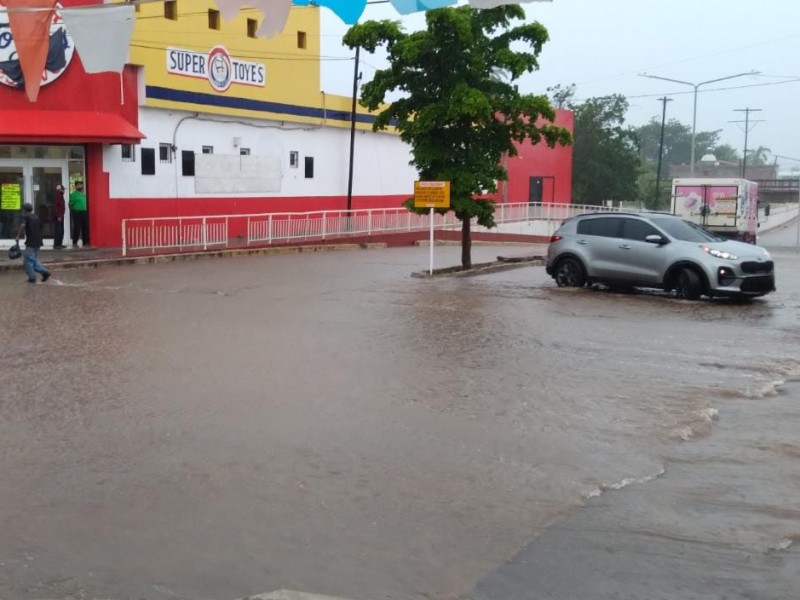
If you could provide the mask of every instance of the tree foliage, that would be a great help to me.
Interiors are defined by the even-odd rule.
[[[691,164],[691,147],[692,141],[691,126],[683,123],[676,119],[669,119],[664,125],[664,138],[663,165],[670,165]],[[653,118],[646,124],[637,129],[643,160],[657,163],[660,142],[661,128],[661,119]],[[720,147],[719,138],[721,131],[698,131],[696,135],[695,159],[699,161],[702,156],[711,153],[716,155],[716,149]]]
[[[629,102],[621,95],[592,98],[572,106],[575,115],[573,167],[573,199],[579,203],[596,204],[606,200],[628,201],[637,199],[639,194],[637,185],[640,163],[638,152],[637,136],[631,128],[625,126],[625,117]]]
[[[412,163],[423,180],[450,180],[452,209],[463,224],[462,267],[471,267],[469,221],[475,217],[480,225],[494,227],[494,204],[474,198],[497,189],[496,181],[508,178],[500,157],[517,155],[516,143],[528,139],[553,146],[570,142],[569,131],[551,124],[556,115],[546,96],[521,94],[514,82],[521,76],[538,68],[537,58],[549,36],[544,27],[537,23],[512,25],[526,14],[520,6],[510,5],[487,10],[475,10],[467,6],[431,10],[426,13],[426,29],[408,34],[394,21],[369,21],[353,26],[344,37],[344,44],[373,52],[379,47],[386,47],[390,68],[378,70],[373,79],[362,87],[361,105],[378,112],[373,128],[377,131],[396,126],[402,140],[412,146]],[[385,105],[387,94],[398,91],[401,97]]]

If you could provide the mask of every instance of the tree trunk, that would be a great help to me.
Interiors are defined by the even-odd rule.
[[[471,220],[469,216],[465,216],[462,221],[462,270],[466,270],[471,269],[472,265],[471,258],[471,246],[472,242],[471,237]]]

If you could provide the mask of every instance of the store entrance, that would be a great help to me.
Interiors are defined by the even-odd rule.
[[[67,161],[55,159],[0,159],[0,247],[10,247],[22,221],[24,203],[30,202],[42,222],[46,248],[52,248],[57,219],[55,213],[56,186],[60,184],[69,190],[69,174]],[[65,240],[68,244],[70,227],[68,210],[64,217]]]

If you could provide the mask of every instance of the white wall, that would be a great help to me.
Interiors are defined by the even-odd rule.
[[[203,146],[213,146],[215,154],[238,155],[240,147],[249,148],[252,156],[278,159],[280,166],[280,192],[271,191],[224,194],[239,197],[275,196],[280,197],[313,196],[342,196],[347,194],[350,132],[348,128],[317,127],[253,119],[233,119],[193,113],[141,107],[139,128],[147,137],[135,151],[135,162],[122,162],[120,145],[107,146],[104,151],[104,167],[110,176],[111,198],[159,198],[219,196],[219,193],[205,194],[195,191],[195,178],[181,175],[181,150],[192,150],[199,155]],[[409,165],[410,149],[396,135],[356,131],[353,192],[354,196],[412,194],[416,171]],[[156,149],[156,175],[141,175],[141,147]],[[160,163],[158,149],[160,143],[175,144],[177,148],[172,163]],[[314,158],[314,178],[306,179],[304,167],[306,155]],[[290,151],[299,151],[299,164],[296,169],[289,166]],[[240,146],[234,147],[234,138],[240,138]]]

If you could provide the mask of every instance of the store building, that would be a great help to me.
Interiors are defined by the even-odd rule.
[[[170,0],[138,5],[128,67],[121,77],[116,74],[87,74],[59,16],[51,27],[51,55],[38,101],[30,104],[21,88],[14,68],[13,39],[0,33],[0,244],[12,237],[22,202],[31,201],[45,224],[45,235],[52,236],[54,186],[84,179],[89,200],[90,239],[93,246],[120,246],[123,218],[262,213],[346,209],[352,99],[321,92],[320,7],[294,7],[284,31],[270,40],[255,37],[260,13],[244,9],[233,21],[223,21],[213,0]],[[352,208],[399,206],[412,192],[415,175],[408,148],[395,134],[371,132],[372,117],[360,108],[357,117]],[[524,145],[518,158],[509,159],[510,183],[497,201],[571,201],[571,149]],[[571,126],[571,113],[560,111],[557,123]],[[87,4],[87,0],[61,0],[64,7]],[[6,32],[7,15],[0,13],[0,32]]]

